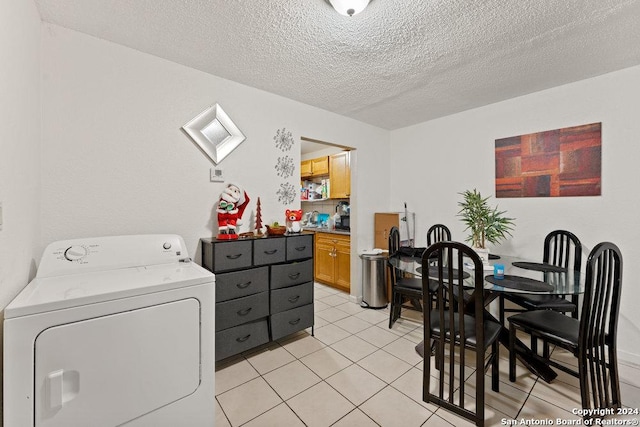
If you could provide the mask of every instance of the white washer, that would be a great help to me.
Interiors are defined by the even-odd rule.
[[[213,426],[215,415],[214,354],[214,275],[189,260],[183,239],[176,235],[140,235],[92,238],[55,242],[44,251],[37,275],[4,310],[4,423],[5,427],[24,426]]]

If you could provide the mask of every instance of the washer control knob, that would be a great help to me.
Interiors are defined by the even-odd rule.
[[[170,242],[166,242],[163,244],[163,248],[166,250],[169,250],[171,248],[171,244]]]
[[[65,259],[69,261],[78,261],[84,258],[88,254],[88,250],[84,246],[74,245],[65,250],[64,255]]]

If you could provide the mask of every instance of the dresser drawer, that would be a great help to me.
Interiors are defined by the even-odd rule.
[[[299,236],[287,237],[286,259],[289,261],[294,260],[307,258],[311,258],[313,255],[313,235],[303,235]]]
[[[213,270],[215,273],[229,270],[245,268],[252,266],[252,241],[234,241],[232,242],[219,242],[215,243],[213,251]]]
[[[254,294],[267,291],[269,290],[269,270],[267,266],[240,271],[225,273],[220,273],[215,275],[215,279],[216,295],[215,293],[216,302],[221,302]]]
[[[219,303],[215,305],[215,325],[216,331],[222,330],[261,318],[269,315],[269,292],[263,292],[261,293]]]
[[[218,361],[228,357],[242,352],[263,344],[269,342],[269,338],[268,323],[267,318],[259,321],[244,324],[219,332],[215,333],[215,360]]]
[[[286,238],[282,237],[277,238],[261,239],[254,240],[253,253],[254,265],[264,265],[284,262],[286,259]]]
[[[270,302],[271,314],[277,313],[312,303],[313,301],[313,282],[309,282],[304,284],[273,290],[271,293],[271,300]]]
[[[272,315],[271,318],[271,322],[272,340],[276,340],[293,333],[304,329],[313,326],[314,322],[314,313],[313,304],[309,304],[304,306]]]
[[[280,265],[275,265],[271,267],[270,285],[272,290],[274,289],[291,286],[311,281],[313,281],[313,260],[309,258],[309,260]]]

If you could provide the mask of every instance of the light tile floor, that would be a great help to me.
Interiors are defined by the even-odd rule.
[[[423,331],[419,313],[405,312],[392,329],[388,328],[388,310],[370,310],[349,302],[347,294],[320,284],[315,284],[315,332],[313,337],[310,329],[216,364],[216,427],[235,426],[277,427],[284,426],[343,426],[348,427],[371,426],[407,427],[470,426],[470,423],[439,407],[421,402],[423,360],[415,353],[415,344],[422,340]],[[486,425],[491,426],[507,425],[509,420],[552,420],[558,426],[557,419],[570,421],[580,418],[570,411],[581,406],[578,380],[560,371],[553,384],[547,384],[519,366],[517,382],[508,382],[508,367],[506,349],[501,348],[500,375],[500,393],[494,393],[487,385],[486,410]],[[622,398],[625,408],[640,408],[640,368],[620,363]],[[563,363],[575,365],[575,357],[557,349],[552,356]],[[640,414],[615,419],[640,420]],[[468,381],[469,394],[474,394],[473,381]]]

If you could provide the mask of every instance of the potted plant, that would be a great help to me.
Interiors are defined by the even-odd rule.
[[[469,230],[470,234],[466,239],[479,254],[485,264],[488,259],[488,249],[485,244],[488,242],[494,244],[506,239],[507,235],[511,235],[514,225],[514,218],[505,217],[506,211],[499,211],[497,206],[492,208],[488,203],[489,197],[483,198],[475,188],[472,192],[468,190],[460,194],[463,196],[463,201],[458,203],[460,210],[458,215],[466,226],[465,231]]]

